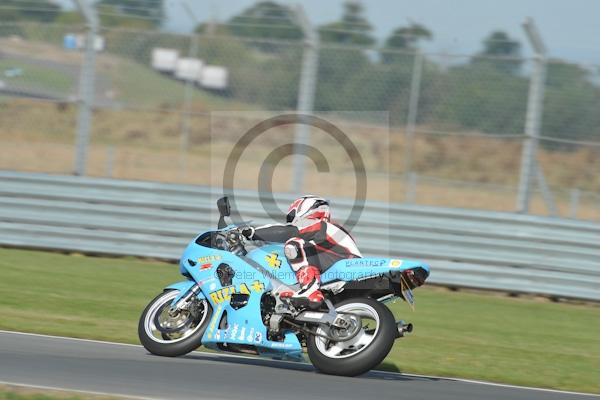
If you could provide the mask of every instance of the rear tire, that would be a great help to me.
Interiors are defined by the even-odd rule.
[[[202,308],[202,312],[198,315],[184,314],[176,321],[181,327],[180,331],[175,328],[172,332],[166,333],[162,332],[156,328],[156,323],[160,321],[171,304],[173,299],[179,294],[179,290],[167,290],[154,298],[145,308],[140,318],[138,326],[138,335],[141,343],[150,353],[161,356],[172,357],[180,356],[188,353],[198,348],[201,344],[201,340],[212,316],[212,309],[206,300],[198,300]],[[170,322],[167,317],[166,325]]]
[[[390,310],[383,304],[373,299],[367,298],[355,298],[342,301],[334,306],[339,310],[351,313],[353,308],[357,314],[371,314],[377,325],[374,331],[361,328],[361,333],[355,338],[347,342],[333,342],[311,334],[307,339],[307,349],[309,358],[316,369],[323,373],[328,374],[346,376],[356,376],[367,372],[382,362],[390,351],[394,343],[396,334],[396,325],[394,317]],[[336,344],[340,345],[343,349],[338,352]],[[354,345],[348,345],[351,341]]]

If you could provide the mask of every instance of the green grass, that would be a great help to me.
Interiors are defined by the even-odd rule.
[[[151,69],[151,68],[126,59],[119,59],[118,68],[110,70],[109,74],[112,81],[120,94],[119,99],[131,104],[155,107],[166,105],[180,105],[183,101],[185,83],[163,75]],[[254,110],[255,106],[211,93],[194,86],[191,99],[195,105],[193,112],[215,110]],[[204,110],[198,109],[198,104],[205,104]]]
[[[437,290],[416,290],[417,310],[413,313],[402,308],[402,316],[415,324],[415,335],[396,345],[388,359],[393,360],[402,371],[445,376],[464,377],[522,385],[594,392],[600,392],[600,307],[596,305],[583,305],[552,303],[544,299],[514,298],[489,294],[466,293]]]
[[[59,390],[51,390],[21,386],[7,385],[0,385],[0,400],[111,400],[118,399],[118,397],[97,395],[93,394],[79,393],[75,394],[71,392]]]
[[[74,84],[73,78],[68,74],[54,69],[45,67],[16,60],[4,59],[0,61],[0,79],[9,84],[24,88],[41,89],[61,94],[68,94]],[[16,68],[23,70],[21,76],[9,77],[5,77],[5,71]]]
[[[137,320],[145,304],[161,291],[162,287],[181,278],[175,266],[156,262],[146,262],[133,259],[113,259],[78,256],[67,256],[53,253],[0,249],[0,293],[5,294],[0,301],[0,328],[78,337],[137,343]]]
[[[398,341],[382,368],[404,372],[461,377],[524,385],[593,392],[600,392],[599,368],[600,364],[600,306],[553,303],[545,300],[449,291],[442,289],[424,287],[416,291],[417,307],[414,313],[401,301],[391,306],[397,316],[414,323],[415,331],[412,336]],[[180,279],[175,265],[132,259],[116,259],[65,255],[52,253],[7,249],[0,249],[0,291],[3,295],[0,301],[0,329],[14,330],[106,340],[137,343],[137,321],[145,304],[167,284]]]
[[[0,400],[60,400],[78,400],[90,397],[70,396],[58,396],[50,394],[35,393],[33,394],[23,394],[15,392],[11,390],[4,390],[0,389]]]
[[[38,393],[34,394],[22,394],[14,392],[9,390],[5,391],[0,389],[0,400],[59,400],[57,399],[65,400],[78,400],[83,398],[76,396],[71,396],[67,397],[61,396],[50,395]]]

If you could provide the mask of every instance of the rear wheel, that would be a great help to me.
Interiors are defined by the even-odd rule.
[[[386,306],[371,298],[357,298],[346,300],[336,304],[336,311],[361,318],[350,317],[347,329],[332,328],[329,332],[319,327],[317,333],[335,337],[349,339],[342,341],[334,341],[315,335],[310,335],[307,340],[307,348],[309,357],[314,366],[320,371],[327,374],[350,376],[360,375],[368,371],[382,362],[392,348],[395,338],[396,326],[393,314]],[[358,323],[360,326],[351,326]]]
[[[143,346],[153,354],[162,356],[173,357],[184,355],[194,350],[201,345],[201,339],[212,315],[212,310],[206,299],[195,299],[186,310],[180,310],[173,314],[169,312],[173,300],[181,293],[177,290],[170,290],[162,293],[153,299],[142,313],[138,326],[138,335]]]

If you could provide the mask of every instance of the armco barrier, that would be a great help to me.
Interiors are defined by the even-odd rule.
[[[400,258],[422,259],[430,263],[432,270],[430,282],[449,286],[478,288],[600,301],[600,223],[505,213],[369,202],[352,232],[365,255],[388,255]],[[89,253],[139,256],[176,260],[188,241],[198,232],[215,226],[217,218],[215,201],[219,194],[215,189],[198,186],[9,172],[0,172],[0,245],[85,252]],[[235,206],[244,218],[258,223],[269,222],[255,192],[235,191]],[[342,222],[350,213],[352,202],[341,199],[333,201],[333,212]],[[291,202],[292,195],[277,193],[276,198],[281,205]]]

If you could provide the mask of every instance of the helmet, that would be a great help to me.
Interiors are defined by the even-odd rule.
[[[330,217],[329,201],[321,197],[310,195],[305,195],[295,200],[291,205],[288,210],[286,218],[286,222],[296,225],[301,225],[303,221],[308,219],[329,221]]]

